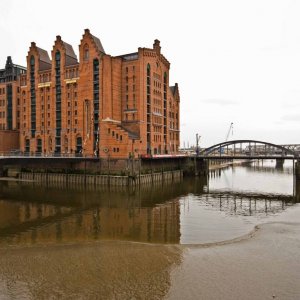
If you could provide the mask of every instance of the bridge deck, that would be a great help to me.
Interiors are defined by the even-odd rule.
[[[247,160],[266,159],[271,159],[269,160],[276,159],[293,160],[298,159],[292,156],[283,156],[265,155],[256,155],[250,156],[242,155],[244,156],[225,155],[218,156],[204,155],[199,155],[198,158],[207,159],[214,159],[218,160],[221,159],[230,159]]]

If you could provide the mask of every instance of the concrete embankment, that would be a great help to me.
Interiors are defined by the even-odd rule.
[[[91,186],[96,185],[118,185],[123,186],[152,183],[166,181],[181,180],[183,175],[181,170],[175,171],[168,171],[157,173],[144,174],[133,176],[124,176],[102,175],[76,174],[47,173],[45,173],[23,172],[19,174],[19,179],[23,181],[33,181],[38,183],[53,184],[65,184],[70,186],[79,184]]]

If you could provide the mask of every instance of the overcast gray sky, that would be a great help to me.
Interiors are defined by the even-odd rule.
[[[194,1],[160,0],[145,1],[141,0],[77,1],[0,0],[0,30],[1,34],[0,67],[4,67],[6,56],[12,55],[14,63],[25,65],[25,59],[31,41],[35,41],[41,48],[51,51],[56,35],[61,35],[66,42],[71,43],[77,53],[80,40],[85,28],[89,28],[93,34],[100,38],[106,52],[112,55],[118,55],[136,51],[138,47],[151,47],[155,38],[161,40],[162,52],[171,63],[170,84],[179,83],[181,98],[181,144],[195,144],[195,133],[201,134],[201,147],[224,141],[231,122],[234,122],[234,130],[229,139],[254,139],[277,143],[300,143],[300,0],[198,0]]]

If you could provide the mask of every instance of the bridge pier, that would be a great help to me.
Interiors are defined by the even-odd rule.
[[[300,160],[297,160],[295,164],[294,171],[294,173],[296,181],[300,181]]]
[[[196,157],[187,157],[182,167],[183,167],[183,172],[185,176],[204,176],[208,175],[208,160],[202,158]]]
[[[276,168],[280,168],[278,169],[283,168],[284,163],[284,159],[282,158],[276,158]]]

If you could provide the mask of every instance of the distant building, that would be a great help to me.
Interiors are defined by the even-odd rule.
[[[20,91],[19,78],[21,74],[26,74],[26,68],[13,64],[12,60],[9,55],[7,58],[6,64],[4,69],[0,69],[0,130],[18,130],[20,127],[19,106],[20,108]]]
[[[6,62],[5,68],[0,70],[0,152],[7,152],[13,149],[19,149],[19,140],[20,118],[20,86],[19,81],[20,75],[26,73],[26,68],[13,64],[12,60],[10,56],[8,56]]]
[[[137,52],[115,57],[106,54],[100,40],[94,36],[86,29],[79,45],[79,61],[72,47],[57,36],[50,56],[46,51],[36,46],[34,42],[30,46],[27,57],[27,72],[21,67],[11,75],[15,81],[11,84],[16,96],[10,100],[6,99],[3,104],[7,111],[5,121],[1,122],[4,129],[16,129],[20,131],[20,151],[32,153],[41,153],[49,155],[69,155],[80,154],[89,156],[112,157],[126,158],[132,156],[151,154],[170,154],[177,153],[180,142],[180,98],[178,85],[169,86],[169,77],[170,63],[161,53],[160,41],[155,40],[152,48],[138,48]]]

